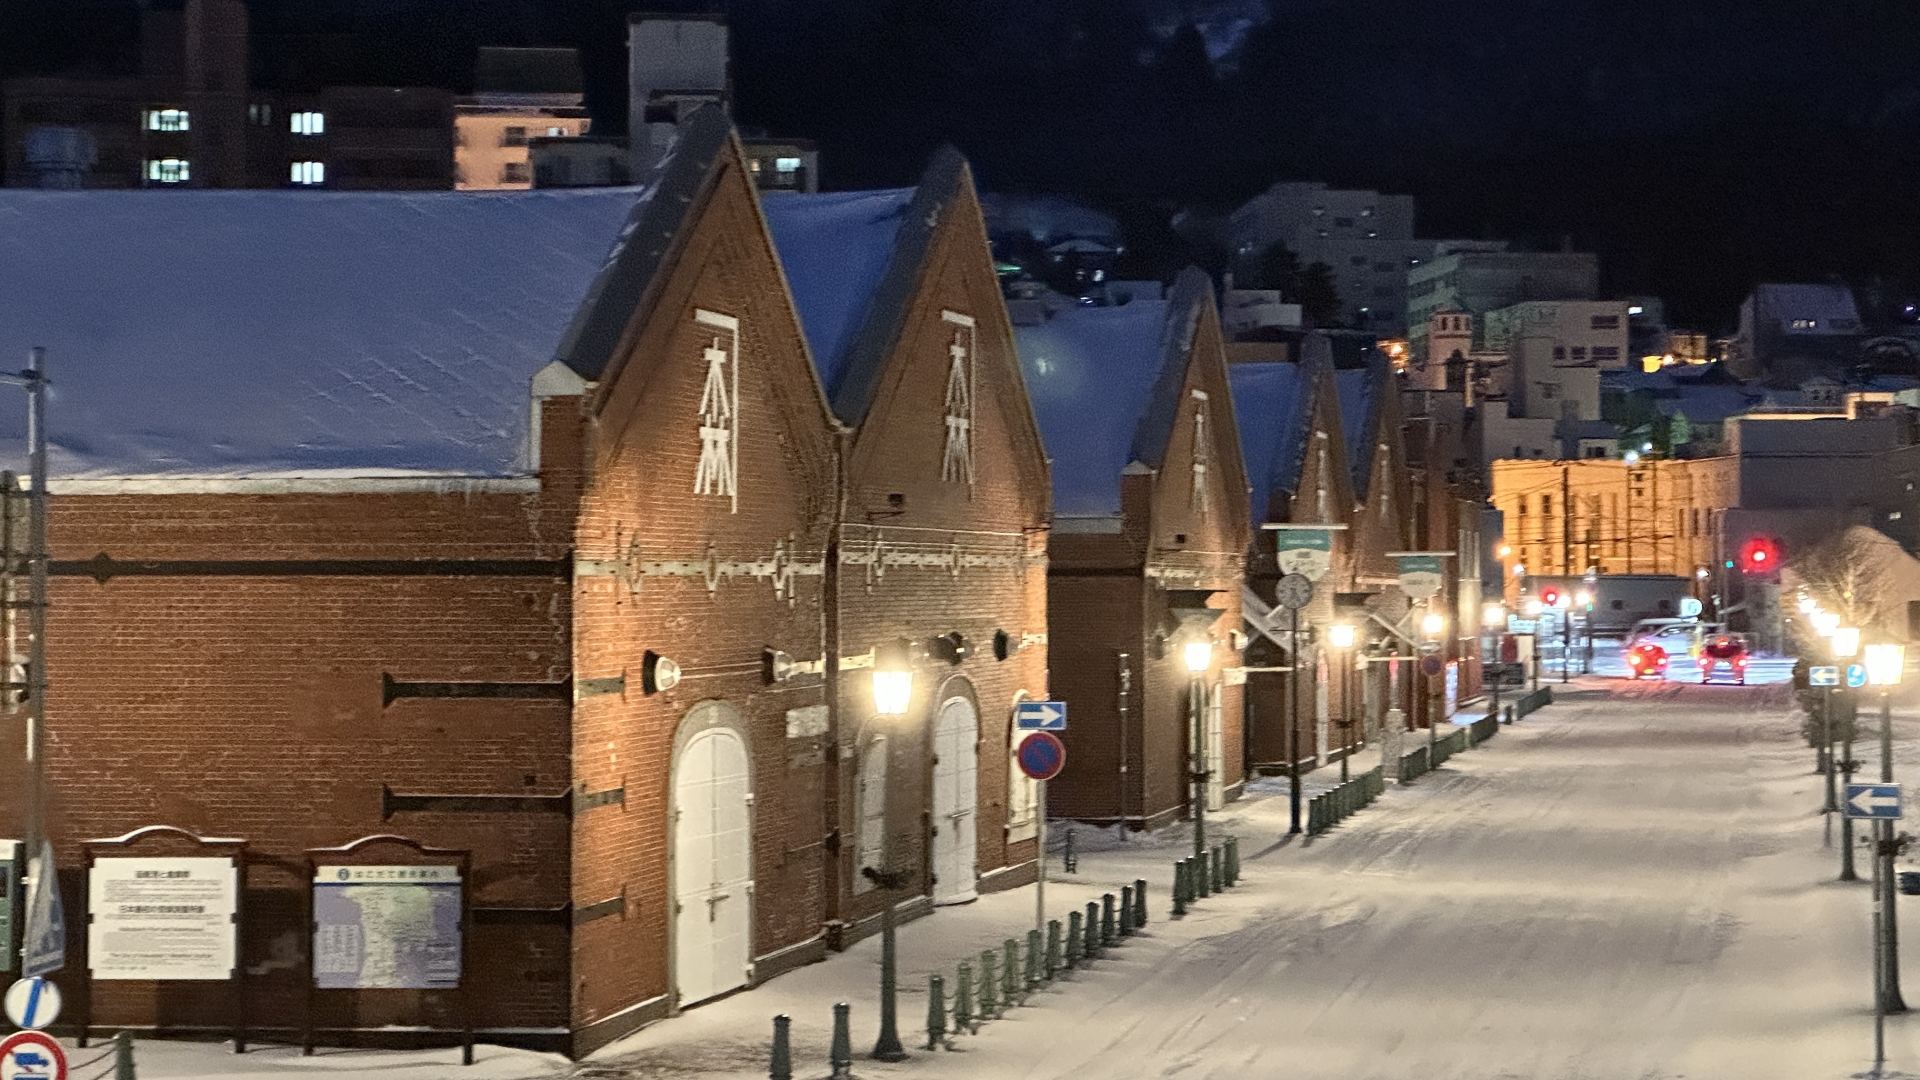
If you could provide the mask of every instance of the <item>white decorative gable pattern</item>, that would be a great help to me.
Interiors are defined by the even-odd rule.
[[[695,495],[718,495],[729,498],[731,512],[737,512],[738,445],[739,423],[738,399],[739,323],[736,317],[696,308],[694,319],[701,326],[719,331],[703,351],[707,372],[699,405],[701,449],[694,484]]]
[[[1192,484],[1190,496],[1190,507],[1198,517],[1205,518],[1208,509],[1207,488],[1207,474],[1210,463],[1211,447],[1208,419],[1209,397],[1207,393],[1196,389],[1191,391],[1194,407],[1194,416],[1192,450]]]
[[[953,338],[948,346],[949,370],[945,401],[946,436],[941,478],[947,482],[963,482],[971,486],[974,480],[972,432],[974,416],[974,358],[976,339],[975,320],[970,316],[944,309],[941,313],[942,321],[953,326]]]

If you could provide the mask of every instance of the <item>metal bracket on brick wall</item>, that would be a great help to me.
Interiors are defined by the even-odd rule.
[[[606,805],[625,805],[625,790],[622,786],[596,792],[578,791],[574,796],[572,809],[575,814]]]
[[[103,584],[114,578],[132,576],[198,577],[221,576],[273,577],[302,576],[407,577],[516,577],[567,578],[570,567],[565,560],[457,559],[384,560],[375,559],[150,560],[118,560],[103,552],[84,560],[48,560],[49,573],[54,576],[85,576]]]
[[[515,926],[545,925],[550,926],[567,926],[572,924],[573,908],[569,905],[546,908],[488,906],[475,905],[469,912],[473,923],[484,925]]]
[[[573,700],[573,683],[570,678],[555,682],[404,682],[393,680],[392,675],[382,672],[382,703],[384,707],[401,698],[471,698]]]
[[[574,684],[574,694],[575,700],[610,694],[624,694],[626,686],[626,676],[624,672],[617,676],[577,680]]]
[[[577,926],[603,918],[618,915],[624,917],[628,909],[625,894],[610,899],[574,908],[572,912],[572,925]]]
[[[568,816],[573,812],[576,795],[571,792],[551,796],[465,795],[412,795],[395,793],[390,787],[382,785],[382,818],[389,819],[398,812],[487,813],[557,813]]]

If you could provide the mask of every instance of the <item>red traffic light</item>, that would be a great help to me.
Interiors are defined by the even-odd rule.
[[[1777,569],[1781,561],[1781,551],[1778,542],[1768,537],[1757,536],[1748,538],[1741,546],[1739,560],[1741,569],[1752,572],[1763,572]]]

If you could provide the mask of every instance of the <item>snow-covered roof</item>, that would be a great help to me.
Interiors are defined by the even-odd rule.
[[[829,398],[833,398],[849,355],[892,258],[902,222],[915,193],[915,188],[826,193],[769,192],[763,197],[763,211],[792,292],[805,335]]]
[[[1229,365],[1228,373],[1251,494],[1252,521],[1268,522],[1270,501],[1276,492],[1292,492],[1297,483],[1304,457],[1312,395],[1303,388],[1309,381],[1301,364],[1290,362],[1246,362]]]
[[[48,349],[50,470],[54,477],[525,476],[531,378],[549,362],[644,190],[620,188],[500,193],[341,193],[273,191],[0,191],[0,368],[23,368],[30,345]],[[24,401],[0,407],[0,457],[24,460]]]
[[[1054,513],[1065,516],[1100,516],[1120,513],[1120,471],[1133,461],[1133,437],[1160,375],[1163,358],[1161,343],[1169,306],[1162,300],[1139,299],[1119,307],[1080,307],[1064,309],[1040,325],[1015,327],[1015,339],[1035,416],[1051,461]]]

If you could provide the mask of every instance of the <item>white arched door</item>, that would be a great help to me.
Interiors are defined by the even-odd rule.
[[[683,748],[676,770],[674,789],[675,921],[675,980],[679,1004],[685,1007],[747,984],[750,971],[751,834],[748,759],[741,737],[729,727],[712,727],[695,734]]]
[[[936,904],[959,903],[976,899],[977,759],[978,717],[971,702],[963,698],[952,698],[943,703],[935,723],[932,815],[933,899]]]
[[[1206,768],[1208,772],[1207,801],[1209,810],[1218,811],[1224,808],[1224,746],[1222,685],[1217,682],[1207,688],[1204,722]]]

